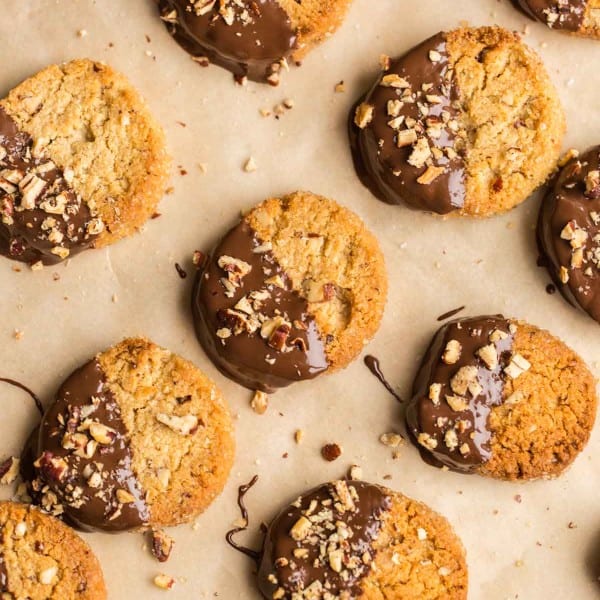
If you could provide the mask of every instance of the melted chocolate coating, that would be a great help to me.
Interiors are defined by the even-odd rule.
[[[390,204],[406,203],[411,208],[445,214],[463,207],[465,200],[464,173],[464,161],[460,154],[454,155],[456,136],[446,123],[455,124],[458,112],[454,105],[458,94],[449,76],[445,34],[439,33],[390,63],[389,69],[383,72],[369,92],[351,111],[349,125],[350,142],[356,171],[363,184],[378,198]],[[430,146],[439,156],[429,160],[430,164],[445,170],[430,183],[423,184],[416,181],[426,172],[427,166],[418,167],[408,164],[415,144],[398,147],[398,134],[407,129],[407,122],[412,119],[418,123],[414,127],[421,137],[426,136]],[[404,101],[397,115],[389,114],[388,105],[389,101],[402,100],[405,89],[382,86],[382,77],[396,74],[409,82],[412,95],[408,102]],[[354,122],[356,108],[363,102],[374,107],[372,121],[362,130]],[[388,124],[397,117],[405,117],[399,131]],[[430,58],[430,52],[438,53],[440,59],[433,63]],[[428,102],[426,96],[435,97],[435,103]],[[425,106],[426,117],[419,105]],[[422,85],[431,86],[423,92]]]
[[[275,0],[244,0],[241,7],[237,3],[218,0],[204,15],[197,14],[190,0],[159,0],[160,13],[170,33],[183,48],[195,58],[204,57],[211,62],[229,70],[237,76],[244,76],[257,81],[265,80],[271,73],[273,65],[282,59],[290,56],[296,47],[297,33],[293,28],[287,14]],[[225,18],[219,10],[231,10],[231,18]],[[174,20],[170,17],[174,10],[177,16]]]
[[[581,157],[572,159],[561,171],[543,202],[538,219],[537,237],[540,251],[546,258],[545,264],[557,287],[571,304],[580,308],[600,323],[600,145],[589,150]],[[581,231],[585,239],[578,241],[576,233],[570,240],[569,223],[573,228],[574,232]],[[594,173],[598,173],[597,186],[591,178]],[[577,266],[580,258],[581,264]]]
[[[406,415],[407,428],[426,462],[438,466],[446,466],[453,470],[461,472],[472,472],[490,458],[490,447],[491,433],[488,427],[488,418],[492,408],[503,403],[504,377],[503,370],[510,360],[513,338],[511,325],[502,315],[488,317],[478,317],[451,321],[439,329],[425,355],[413,386],[413,396],[407,408]],[[458,395],[452,388],[451,381],[462,367],[474,367],[481,391],[474,395],[470,389]],[[476,353],[480,348],[494,343],[498,365],[491,370]],[[447,345],[453,339],[461,344],[460,356],[456,362],[448,364],[441,359]],[[459,395],[465,399],[465,410],[455,411],[446,400],[447,396],[453,397]],[[435,403],[430,397],[431,384],[441,384],[439,399]],[[446,434],[449,430],[456,433],[455,444],[447,445]],[[495,331],[502,332],[497,341],[491,343],[490,334]],[[424,435],[436,445],[424,447],[422,439]]]
[[[92,215],[86,203],[77,196],[64,179],[64,174],[50,159],[32,155],[33,140],[27,133],[20,131],[12,118],[0,106],[0,253],[12,259],[29,263],[40,261],[45,264],[56,264],[66,257],[55,253],[57,248],[71,256],[92,246],[95,235],[87,232]],[[45,183],[33,200],[24,201],[28,183],[33,186],[38,179]]]
[[[84,530],[97,529],[112,532],[142,527],[149,519],[149,509],[145,502],[143,493],[132,467],[132,456],[127,432],[121,417],[119,407],[106,382],[105,376],[98,362],[94,359],[74,372],[59,389],[54,402],[43,417],[38,436],[38,458],[35,464],[38,477],[58,498],[64,509],[67,519]],[[109,429],[104,432],[108,437],[102,440],[92,428],[100,424]],[[118,499],[117,490],[122,490],[131,495],[131,501],[123,502]]]
[[[325,349],[314,319],[308,312],[308,302],[291,288],[291,283],[269,250],[261,250],[262,244],[248,224],[243,221],[228,233],[218,245],[203,271],[198,273],[192,297],[193,316],[198,339],[213,362],[224,374],[246,387],[270,392],[296,381],[314,378],[328,368]],[[252,269],[241,278],[238,286],[232,289],[228,281],[228,267],[219,266],[219,260],[228,257],[243,261]],[[284,317],[285,322],[268,338],[261,336],[261,325],[278,317]],[[248,297],[255,308],[250,314],[234,307]],[[281,287],[273,283],[267,283],[271,278],[278,279]],[[229,338],[218,337],[224,330],[229,332]],[[252,323],[249,331],[243,323]]]
[[[514,4],[530,17],[543,23],[554,29],[575,32],[579,31],[583,27],[588,0],[513,0]]]
[[[373,544],[379,534],[384,513],[391,508],[391,499],[381,487],[358,481],[342,481],[323,485],[305,494],[276,517],[270,526],[264,539],[262,559],[258,575],[259,589],[266,598],[271,599],[276,590],[283,588],[285,595],[281,597],[287,600],[292,598],[294,593],[307,589],[312,585],[317,589],[327,590],[336,598],[343,591],[349,592],[352,599],[360,594],[361,581],[368,573],[375,554]],[[341,559],[342,571],[338,572],[331,567],[329,554],[320,555],[321,544],[328,542],[344,555]],[[302,517],[309,517],[311,528],[306,538],[295,540],[290,533]],[[350,491],[352,505],[347,507],[337,491],[340,485]],[[340,542],[332,540],[340,529],[338,521],[352,534]],[[293,552],[300,549],[305,551],[304,557],[296,557]],[[369,561],[362,560],[365,553],[369,555]]]

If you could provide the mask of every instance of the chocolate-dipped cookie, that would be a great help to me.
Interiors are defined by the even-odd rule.
[[[413,396],[406,410],[407,426],[424,459],[431,464],[464,473],[475,473],[501,479],[526,480],[560,475],[584,448],[595,420],[597,400],[594,378],[580,357],[562,342],[547,332],[528,324],[497,315],[455,320],[444,325],[436,334],[424,358],[414,383]]]
[[[220,241],[196,279],[192,301],[194,321],[198,338],[208,355],[223,373],[246,387],[269,392],[299,380],[311,379],[324,372],[342,368],[352,361],[378,329],[386,299],[387,283],[383,256],[376,240],[356,215],[333,201],[305,192],[298,192],[279,199],[269,199],[253,209]]]
[[[270,525],[265,536],[258,576],[260,590],[265,598],[285,600],[300,599],[360,599],[401,598],[406,600],[467,599],[468,578],[464,550],[461,543],[446,520],[425,505],[386,488],[359,481],[335,481],[309,491],[281,512]]]
[[[87,544],[70,528],[60,521],[41,512],[33,507],[11,502],[0,502],[0,597],[5,599],[52,600],[104,600],[107,596],[100,564]]]
[[[512,0],[513,4],[533,19],[540,21],[552,29],[559,31],[593,38],[600,39],[600,0]]]
[[[412,208],[439,214],[484,217],[508,211],[523,201],[549,177],[557,162],[565,129],[565,119],[557,94],[539,57],[521,41],[518,35],[497,27],[483,27],[439,33],[395,60],[388,60],[376,82],[351,111],[349,128],[351,146],[356,170],[363,183],[380,199],[391,204],[405,203]]]
[[[600,323],[600,146],[595,146],[582,155],[571,158],[562,169],[544,200],[540,209],[537,231],[538,244],[550,274],[562,294],[571,304],[580,308]]]
[[[100,354],[68,377],[57,392],[55,399],[44,415],[39,429],[32,494],[37,503],[48,512],[66,517],[68,521],[82,528],[113,531],[173,525],[187,521],[202,512],[222,490],[233,462],[234,446],[231,421],[228,411],[216,386],[191,363],[144,339],[128,339]]]
[[[228,69],[238,78],[246,77],[275,85],[279,84],[280,72],[288,67],[288,60],[300,61],[311,48],[333,33],[343,20],[350,0],[238,0],[158,0],[160,15],[170,33],[194,60],[205,66],[210,62]]]
[[[102,247],[133,233],[152,215],[163,193],[170,167],[163,133],[139,95],[125,78],[106,65],[88,60],[77,60],[64,64],[50,66],[17,86],[0,103],[0,253],[12,259],[40,266],[59,262],[85,249]]]

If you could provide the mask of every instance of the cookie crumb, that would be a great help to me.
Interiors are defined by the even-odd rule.
[[[260,415],[264,414],[267,410],[268,406],[268,396],[263,392],[259,390],[256,390],[253,397],[251,401],[251,407],[255,413]]]
[[[166,562],[169,558],[174,545],[174,540],[162,530],[151,530],[151,551],[153,556],[160,562]]]
[[[321,454],[324,459],[329,462],[332,462],[336,460],[340,457],[342,453],[342,449],[339,445],[335,443],[325,444],[321,449]]]
[[[246,173],[250,173],[256,171],[258,167],[253,157],[251,155],[245,163],[243,169]]]

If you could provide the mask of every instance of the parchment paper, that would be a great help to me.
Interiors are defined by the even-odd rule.
[[[503,312],[549,329],[575,348],[599,374],[600,329],[594,322],[544,290],[549,276],[536,265],[534,226],[539,200],[535,197],[506,216],[484,221],[444,220],[381,203],[362,187],[353,171],[346,136],[347,109],[377,74],[379,53],[398,54],[437,31],[463,24],[500,24],[522,32],[528,21],[503,0],[355,0],[343,28],[285,77],[279,89],[259,85],[235,86],[228,71],[197,66],[170,38],[157,17],[153,0],[1,0],[0,39],[0,94],[48,64],[83,56],[103,60],[124,72],[140,90],[165,128],[175,161],[188,175],[174,171],[174,192],[162,201],[160,218],[150,222],[143,233],[105,250],[84,253],[68,264],[37,272],[12,270],[16,263],[0,258],[0,374],[28,383],[47,403],[62,379],[90,356],[129,335],[142,334],[194,361],[219,383],[237,419],[237,459],[226,490],[197,522],[171,530],[177,543],[169,563],[159,565],[144,548],[140,534],[84,535],[101,560],[111,599],[193,598],[258,599],[250,562],[224,544],[224,533],[239,515],[236,505],[237,487],[257,473],[261,478],[248,497],[252,528],[243,539],[256,547],[259,543],[258,526],[306,488],[343,475],[353,462],[362,465],[366,479],[387,485],[428,503],[451,521],[467,548],[470,573],[470,598],[491,600],[556,598],[582,600],[599,597],[600,529],[598,486],[600,439],[597,427],[588,446],[569,471],[559,480],[516,485],[437,471],[424,464],[413,447],[406,447],[397,461],[378,441],[379,434],[399,428],[399,406],[358,360],[343,372],[276,393],[266,414],[258,417],[249,407],[250,393],[221,376],[202,352],[194,336],[188,307],[192,278],[191,253],[196,249],[208,250],[245,209],[270,196],[304,188],[336,199],[360,214],[379,239],[386,256],[390,282],[389,301],[381,329],[367,351],[378,356],[390,381],[406,396],[419,360],[441,314],[466,303],[466,314]],[[600,42],[569,38],[532,22],[524,39],[542,55],[567,109],[569,130],[565,146],[583,149],[600,142]],[[24,394],[1,387],[0,455],[17,452],[35,420],[34,408]],[[288,97],[296,104],[277,120],[259,116],[259,108],[271,108]],[[326,463],[318,452],[325,441],[341,444],[344,453],[336,462]],[[159,571],[179,579],[167,596],[150,582]],[[253,155],[259,170],[246,174],[241,167]],[[173,264],[178,261],[191,273],[185,281],[179,278]],[[293,442],[296,428],[306,433],[301,446]],[[346,93],[334,93],[335,83],[345,80]]]

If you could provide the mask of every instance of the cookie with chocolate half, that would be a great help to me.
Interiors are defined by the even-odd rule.
[[[11,502],[0,502],[0,597],[5,598],[26,598],[30,600],[104,600],[107,596],[102,572],[99,562],[87,544],[70,528],[60,521],[39,511],[33,507]]]
[[[514,5],[530,17],[543,23],[552,29],[559,31],[593,38],[600,39],[600,0],[512,0]]]
[[[580,156],[573,156],[562,169],[544,200],[539,213],[537,232],[538,246],[552,278],[563,295],[571,304],[580,308],[600,323],[600,146],[596,146]]]
[[[333,201],[307,192],[298,192],[281,198],[269,199],[253,209],[220,241],[196,279],[192,300],[194,321],[198,338],[208,355],[223,373],[246,387],[270,392],[300,380],[311,379],[324,372],[343,368],[355,358],[379,327],[387,295],[387,281],[383,256],[376,240],[357,216]]]
[[[597,404],[595,380],[581,358],[561,341],[547,332],[531,325],[496,315],[455,320],[444,325],[437,333],[428,349],[414,383],[413,397],[407,408],[406,419],[410,435],[427,463],[465,473],[475,473],[499,479],[524,480],[558,476],[569,466],[586,445],[595,419]]]
[[[508,211],[523,201],[546,180],[556,166],[565,130],[565,120],[558,96],[539,57],[521,41],[518,35],[497,27],[460,29],[435,35],[397,59],[386,61],[376,82],[351,111],[349,133],[356,171],[363,183],[380,199],[391,204],[404,203],[412,208],[439,214],[485,217]]]
[[[0,253],[12,259],[40,266],[59,262],[85,249],[105,246],[135,232],[153,214],[165,187],[170,167],[162,130],[150,113],[144,102],[125,77],[104,64],[87,60],[77,60],[64,64],[50,66],[17,86],[0,103]]]
[[[188,521],[203,511],[222,490],[233,462],[234,446],[230,414],[216,386],[190,362],[144,339],[139,338],[126,340],[98,355],[67,378],[43,417],[38,436],[32,495],[43,509],[56,515],[64,514],[68,521],[82,528],[112,531],[173,525]]]
[[[258,577],[260,589],[265,598],[287,600],[298,598],[322,599],[335,598],[356,599],[401,598],[406,600],[467,599],[468,575],[463,546],[447,521],[425,505],[386,488],[359,481],[335,481],[316,488],[304,494],[280,513],[270,525],[265,537]]]
[[[332,34],[342,22],[351,0],[238,0],[158,0],[160,15],[172,36],[195,60],[204,66],[211,62],[229,70],[238,78],[247,77],[253,80],[278,85],[282,69],[287,69],[289,60],[299,61],[316,45]]]

